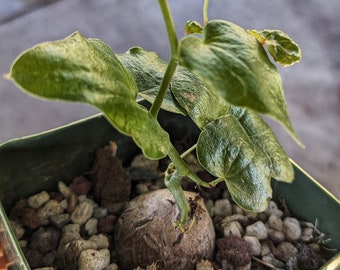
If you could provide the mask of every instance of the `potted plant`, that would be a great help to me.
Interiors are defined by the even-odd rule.
[[[198,185],[207,188],[215,187],[221,182],[225,183],[232,198],[240,207],[248,211],[260,212],[265,210],[272,195],[272,186],[277,187],[279,196],[284,196],[289,206],[297,197],[290,195],[290,186],[302,184],[312,193],[302,199],[308,203],[311,210],[304,210],[305,204],[299,203],[293,211],[308,219],[316,218],[312,212],[315,202],[324,203],[335,211],[339,209],[339,202],[298,170],[290,161],[269,127],[258,114],[264,114],[280,122],[297,142],[302,145],[292,127],[287,112],[280,76],[270,57],[279,64],[287,66],[299,61],[301,57],[299,46],[292,41],[289,36],[279,30],[245,30],[231,22],[220,20],[208,21],[208,0],[204,3],[203,12],[204,26],[195,21],[188,21],[185,27],[187,35],[182,40],[177,39],[170,11],[165,0],[159,1],[169,39],[171,55],[167,64],[155,54],[138,47],[131,48],[127,53],[117,55],[101,40],[84,38],[81,34],[75,33],[63,40],[40,44],[24,52],[16,59],[7,77],[24,90],[41,97],[88,103],[102,110],[106,119],[115,129],[131,138],[147,158],[157,160],[168,156],[171,161],[165,172],[165,185],[170,190],[181,216],[172,224],[179,231],[189,234],[195,227],[194,210],[183,192],[182,180],[185,176]],[[4,159],[1,172],[2,190],[1,198],[8,195],[4,202],[7,206],[20,197],[35,192],[42,183],[27,180],[32,178],[48,179],[44,188],[50,189],[61,170],[66,178],[74,176],[89,168],[89,161],[97,147],[112,138],[122,140],[121,144],[126,147],[128,140],[111,129],[100,115],[76,125],[78,138],[74,139],[74,127],[66,127],[56,131],[9,143],[3,145],[0,154]],[[174,147],[163,120],[161,109],[182,115],[187,115],[199,130],[196,143],[181,154]],[[209,182],[202,181],[184,161],[184,157],[195,151],[200,165],[216,179]],[[31,162],[41,162],[46,165],[25,178],[25,189],[18,189],[23,183],[19,175],[30,170]],[[28,149],[41,149],[48,147],[54,158],[48,158],[44,149],[31,161],[32,152],[22,153],[19,158],[15,157],[17,149],[21,150]],[[333,246],[339,248],[338,232],[332,231],[325,224],[319,225],[332,235]],[[13,171],[10,165],[14,162],[20,162],[20,170]],[[142,96],[150,105],[135,101],[138,95]],[[284,183],[293,183],[295,170],[295,184],[288,185],[271,182],[271,178]],[[74,166],[73,161],[81,155],[85,157]],[[61,148],[54,140],[63,140]],[[21,251],[13,240],[13,249]],[[313,198],[321,192],[322,200]],[[340,221],[336,220],[332,226],[338,226]],[[65,154],[69,160],[64,160]]]

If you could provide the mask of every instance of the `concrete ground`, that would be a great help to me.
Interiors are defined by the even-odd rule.
[[[210,19],[224,19],[232,21],[246,28],[251,28],[260,30],[265,28],[280,29],[288,33],[302,47],[303,59],[298,65],[281,70],[289,112],[296,130],[307,148],[300,149],[278,124],[273,123],[273,127],[285,149],[292,158],[335,195],[340,199],[340,102],[337,90],[340,82],[340,0],[319,1],[315,0],[278,0],[274,1],[258,0],[240,0],[238,1],[210,1]],[[155,51],[166,60],[169,54],[166,35],[156,0],[0,0],[0,74],[7,73],[12,62],[21,51],[43,41],[61,39],[78,29],[84,36],[99,38],[111,46],[115,52],[122,53],[135,44],[150,50]],[[94,114],[96,110],[85,105],[50,102],[37,100],[21,92],[10,82],[0,78],[0,142],[53,128],[82,118]],[[179,34],[182,35],[182,28],[188,18],[201,21],[201,6],[204,1],[190,0],[169,0]]]

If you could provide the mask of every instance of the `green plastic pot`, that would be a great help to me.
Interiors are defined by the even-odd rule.
[[[118,155],[124,162],[128,162],[139,150],[132,140],[114,130],[102,115],[99,114],[57,129],[24,138],[12,140],[0,146],[0,197],[2,204],[0,208],[0,242],[9,260],[14,262],[8,269],[30,269],[15,238],[6,215],[6,210],[10,209],[17,200],[34,194],[43,190],[54,190],[60,180],[67,181],[87,170],[93,161],[96,149],[107,144],[110,139],[118,144]],[[328,243],[329,247],[340,250],[340,202],[329,192],[293,162],[296,176],[292,185],[273,181],[274,197],[279,198],[284,198],[292,213],[297,216],[313,223],[318,219],[318,228],[332,239]],[[159,115],[161,123],[165,129],[169,131],[172,137],[179,139],[188,134],[189,130],[196,136],[198,132],[193,123],[187,118],[169,113],[163,112]],[[321,269],[340,269],[340,252],[325,264]]]

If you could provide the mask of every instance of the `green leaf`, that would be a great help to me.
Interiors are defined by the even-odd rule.
[[[301,55],[301,50],[299,46],[285,33],[279,30],[270,30],[266,29],[261,31],[253,30],[248,30],[248,33],[252,35],[263,45],[267,45],[269,53],[270,53],[275,61],[283,66],[289,66],[294,64],[300,61],[302,56]]]
[[[225,21],[218,20],[210,21],[205,27],[203,33],[203,40],[193,36],[188,36],[181,40],[179,50],[179,58],[180,64],[186,67],[198,76],[211,89],[218,92],[225,100],[234,105],[246,107],[267,115],[277,120],[288,130],[295,140],[299,143],[299,140],[292,127],[287,110],[282,87],[281,78],[276,67],[269,59],[263,47],[253,36],[249,34],[242,28],[232,23]]]
[[[230,114],[237,118],[240,123],[246,132],[251,141],[255,144],[257,148],[263,152],[268,158],[270,162],[271,176],[277,180],[287,182],[289,183],[293,181],[294,177],[294,172],[293,167],[287,155],[278,141],[275,135],[271,129],[258,114],[250,110],[246,110],[235,106],[230,106],[227,111],[227,114]]]
[[[291,182],[294,177],[294,173],[292,165],[287,155],[281,146],[272,130],[256,112],[235,106],[229,104],[214,91],[209,91],[198,79],[193,77],[193,81],[197,80],[197,87],[189,89],[184,89],[180,91],[173,91],[174,95],[182,107],[188,109],[188,114],[201,130],[210,122],[224,115],[230,114],[236,117],[253,143],[266,155],[270,161],[271,167],[271,176],[280,181]]]
[[[170,145],[169,136],[152,116],[135,101],[138,90],[133,77],[130,73],[121,63],[108,46],[98,39],[86,39],[77,32],[63,40],[42,43],[24,52],[17,58],[12,67],[10,76],[22,89],[40,97],[70,101],[86,102],[102,110],[110,121],[117,129],[133,138],[137,145],[141,147],[145,155],[152,159],[158,159],[167,155]]]
[[[220,178],[224,179],[233,199],[244,209],[259,212],[265,210],[271,197],[272,192],[270,184],[270,166],[266,155],[254,145],[243,128],[235,117],[231,115],[227,115],[213,121],[205,126],[199,137],[197,148],[197,156],[200,163],[208,172]]]
[[[167,66],[166,62],[157,56],[157,54],[153,52],[149,52],[139,47],[133,47],[126,53],[117,55],[122,64],[130,71],[134,78],[138,87],[138,94],[151,103],[153,102],[157,94]],[[161,108],[168,111],[185,115],[186,111],[181,107],[173,96],[171,91],[167,91],[166,95],[163,101]],[[188,87],[186,80],[183,82],[181,74],[178,73],[174,75],[171,85],[171,88],[177,89],[181,89],[184,87]]]
[[[214,91],[210,91],[195,75],[185,68],[180,67],[178,71],[179,73],[181,71],[186,74],[191,83],[194,87],[180,89],[176,88],[172,88],[171,90],[176,99],[181,106],[185,109],[187,113],[200,129],[204,128],[205,125],[219,117],[225,114],[226,110],[231,106]]]
[[[203,32],[203,28],[201,24],[199,22],[191,20],[189,20],[186,22],[185,29],[184,27],[185,34],[201,34]]]

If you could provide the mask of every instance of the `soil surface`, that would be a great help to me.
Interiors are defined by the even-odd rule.
[[[292,158],[340,199],[339,169],[340,165],[340,88],[340,31],[339,0],[320,1],[316,0],[280,0],[276,1],[256,0],[241,0],[239,1],[211,1],[209,15],[211,19],[225,19],[235,22],[245,28],[262,29],[266,28],[280,29],[288,33],[302,47],[303,59],[301,63],[295,66],[281,69],[288,106],[294,127],[307,149],[300,149],[278,124],[273,124],[282,144]],[[137,45],[156,52],[166,60],[168,56],[168,45],[157,1],[149,0],[131,1],[93,0],[0,0],[0,34],[2,38],[0,44],[0,74],[8,73],[11,63],[21,51],[43,41],[61,39],[78,29],[84,36],[100,38],[111,46],[115,52],[125,52],[129,47]],[[42,102],[24,94],[9,82],[0,77],[0,142],[53,128],[93,114],[98,111],[85,105],[49,102]],[[191,0],[169,0],[180,38],[187,19],[201,20],[201,6],[203,1]]]

